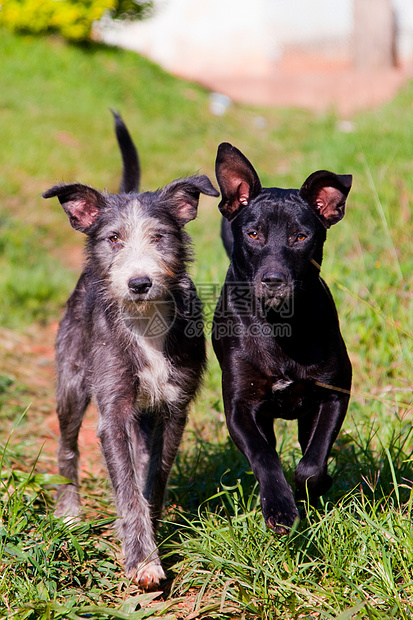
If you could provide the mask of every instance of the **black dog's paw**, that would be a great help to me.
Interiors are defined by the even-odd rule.
[[[305,500],[309,499],[312,504],[316,503],[317,498],[325,494],[331,487],[333,483],[332,477],[327,473],[326,469],[317,469],[300,462],[295,473],[294,480],[296,491],[295,495],[297,500]]]
[[[275,534],[280,535],[288,535],[296,519],[299,519],[298,513],[297,511],[297,516],[293,519],[291,525],[283,524],[280,521],[285,519],[281,517],[269,517],[265,522],[267,527],[272,530]]]
[[[319,483],[317,487],[317,493],[318,497],[323,495],[329,491],[333,483],[333,479],[330,475],[326,474]]]
[[[267,527],[279,535],[285,535],[289,533],[295,522],[299,517],[298,511],[291,494],[291,498],[286,498],[282,499],[278,498],[270,506],[268,502],[262,502],[262,508],[265,521]]]

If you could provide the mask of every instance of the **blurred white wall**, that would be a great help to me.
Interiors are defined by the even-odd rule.
[[[397,50],[400,60],[407,63],[411,63],[413,59],[413,0],[392,0],[392,4],[395,12],[397,35]]]
[[[227,75],[234,77],[264,77],[274,75],[277,70],[277,64],[287,55],[299,50],[352,63],[353,0],[155,0],[155,14],[144,22],[121,23],[105,22],[101,28],[101,37],[105,42],[138,51],[173,73],[191,79],[201,79],[204,74],[220,77]],[[413,61],[413,0],[392,0],[397,26],[397,45],[398,57],[403,61]],[[375,0],[370,0],[373,12]]]

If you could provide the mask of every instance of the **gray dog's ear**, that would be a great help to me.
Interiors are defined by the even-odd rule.
[[[235,147],[228,143],[221,143],[218,148],[215,166],[217,179],[222,195],[222,199],[219,206],[221,212],[226,219],[231,220],[242,209],[262,191],[261,183],[255,170],[247,158]]]
[[[206,175],[196,175],[183,179],[179,179],[166,186],[161,192],[161,200],[167,202],[171,211],[181,226],[196,218],[200,193],[211,196],[219,197],[219,193]]]
[[[324,170],[320,170],[310,175],[304,183],[299,192],[301,197],[308,202],[311,207],[327,228],[341,220],[344,217],[346,200],[352,184],[352,175],[337,175],[331,172]]]
[[[62,206],[69,218],[70,223],[73,228],[87,234],[97,219],[106,202],[103,195],[91,187],[80,184],[63,184],[54,186],[42,194],[43,198],[48,198],[57,196]]]

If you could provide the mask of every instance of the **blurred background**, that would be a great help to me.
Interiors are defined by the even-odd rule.
[[[122,170],[110,109],[116,109],[124,118],[140,154],[143,190],[154,190],[177,178],[198,172],[208,174],[215,185],[214,164],[218,144],[226,140],[239,148],[255,166],[264,187],[299,187],[312,172],[323,169],[354,176],[345,218],[328,231],[322,274],[332,291],[354,371],[351,405],[328,466],[335,482],[319,507],[288,541],[275,539],[262,526],[256,490],[248,465],[228,439],[221,396],[221,373],[209,342],[213,311],[229,262],[219,237],[220,219],[216,198],[202,198],[197,219],[189,224],[196,259],[189,269],[203,299],[210,361],[203,389],[193,409],[171,480],[165,522],[162,527],[169,587],[185,598],[173,601],[170,618],[305,618],[411,619],[413,615],[413,538],[411,525],[413,464],[413,250],[413,0],[141,0],[0,0],[0,618],[97,618],[150,617],[149,598],[128,604],[127,597],[137,595],[122,575],[120,547],[111,529],[115,515],[96,436],[97,415],[93,408],[87,413],[80,435],[82,490],[86,518],[78,530],[69,530],[52,519],[58,429],[55,407],[54,340],[66,301],[82,269],[84,236],[72,229],[57,199],[44,201],[40,194],[58,182],[80,182],[116,193]],[[277,445],[289,482],[300,457],[295,422],[276,420]],[[103,609],[123,606],[124,611],[112,615]],[[167,589],[162,614],[170,609]]]
[[[252,4],[249,0],[207,0],[197,4],[188,0],[153,0],[151,20],[126,24],[107,19],[98,30],[103,41],[123,46],[141,53],[176,75],[197,81],[242,102],[265,105],[292,105],[323,109],[332,104],[347,112],[381,102],[392,94],[411,69],[413,62],[413,4],[408,0],[315,0],[311,2],[304,0],[258,0]]]

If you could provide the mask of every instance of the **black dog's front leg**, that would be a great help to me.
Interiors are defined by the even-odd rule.
[[[228,430],[234,442],[247,459],[259,484],[262,510],[266,525],[272,529],[278,534],[286,534],[298,517],[298,513],[294,500],[291,488],[288,484],[283,473],[279,457],[275,449],[275,439],[272,427],[268,420],[260,417],[260,403],[243,400],[232,400],[231,404],[225,407]]]
[[[308,414],[298,420],[299,439],[303,454],[302,458],[297,467],[294,478],[297,499],[309,499],[311,503],[315,504],[318,498],[329,490],[332,484],[332,479],[327,472],[327,461],[333,444],[339,432],[346,414],[349,400],[349,395],[337,392],[333,392],[328,399],[322,402]]]

